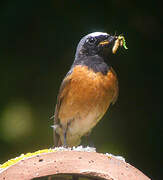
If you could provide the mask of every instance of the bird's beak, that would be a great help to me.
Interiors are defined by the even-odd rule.
[[[113,44],[117,38],[116,36],[109,36],[108,38],[103,41],[100,42],[99,45],[105,47],[103,46],[108,47],[108,45]]]
[[[109,44],[109,41],[107,40],[105,40],[101,42],[98,44],[104,46]]]
[[[125,47],[123,48],[128,49],[126,45],[126,42],[124,36],[120,35],[118,36],[110,36],[106,39],[105,40],[100,42],[99,45],[102,47],[106,47],[106,48],[110,47],[112,48],[112,52],[114,55],[119,47]]]

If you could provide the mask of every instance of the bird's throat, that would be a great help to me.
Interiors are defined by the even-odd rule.
[[[88,56],[85,58],[80,58],[75,60],[73,66],[71,67],[75,67],[77,65],[87,66],[89,70],[90,69],[93,70],[95,73],[100,72],[104,75],[106,75],[108,72],[110,68],[110,66],[104,62],[103,58],[99,56]]]

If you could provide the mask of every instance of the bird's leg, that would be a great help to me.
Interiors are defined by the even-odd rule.
[[[63,142],[64,147],[67,147],[67,141],[66,143],[67,136],[67,132],[69,125],[70,127],[71,122],[70,120],[67,124],[67,126],[63,128],[63,132],[64,140],[64,144]]]
[[[90,137],[91,131],[92,130],[88,131],[85,135],[86,143],[90,146],[94,146],[94,144],[91,139]]]
[[[67,147],[66,139],[67,135],[67,126],[63,131],[64,141],[64,145],[63,143],[64,147]]]

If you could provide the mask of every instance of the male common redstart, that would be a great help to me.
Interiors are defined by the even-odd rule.
[[[111,104],[113,104],[116,102],[118,95],[118,82],[116,74],[110,64],[109,54],[115,53],[119,46],[123,46],[127,48],[125,45],[125,41],[123,36],[112,36],[106,33],[100,32],[94,32],[83,37],[80,41],[77,47],[74,61],[69,72],[68,72],[61,85],[57,99],[54,117],[54,145],[57,146],[62,146],[62,145],[70,147],[80,145],[81,137],[89,133],[92,129],[99,121],[103,116]]]

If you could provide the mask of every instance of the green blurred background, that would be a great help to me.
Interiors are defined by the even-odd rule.
[[[64,76],[72,64],[76,47],[81,37],[91,32],[98,31],[102,31],[114,34],[123,34],[126,38],[128,50],[120,49],[116,55],[112,57],[112,64],[119,77],[120,94],[117,102],[94,129],[88,140],[83,141],[83,144],[96,147],[98,152],[107,152],[125,157],[127,161],[145,173],[145,174],[154,179],[161,179],[161,148],[163,144],[161,136],[162,136],[161,107],[161,92],[160,87],[161,83],[162,55],[161,29],[160,25],[162,6],[155,1],[129,1],[111,0],[105,1],[87,0],[55,1],[11,0],[7,0],[0,3],[0,163],[26,152],[32,152],[40,149],[52,147],[53,143],[51,126],[54,121],[49,119],[53,114],[57,95],[60,84]]]

